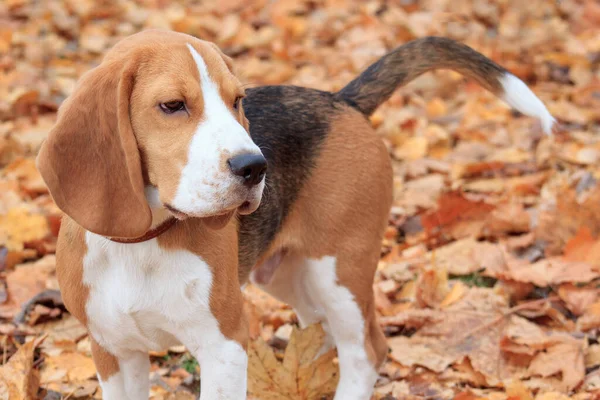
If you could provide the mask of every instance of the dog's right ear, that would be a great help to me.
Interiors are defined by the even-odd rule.
[[[134,59],[128,61],[114,60],[102,64],[84,75],[80,80],[74,92],[61,106],[56,123],[43,143],[37,158],[37,166],[51,194],[59,208],[85,229],[98,234],[114,237],[134,237],[143,235],[150,227],[152,219],[150,210],[144,195],[144,184],[139,151],[130,121],[129,104],[138,64]]]

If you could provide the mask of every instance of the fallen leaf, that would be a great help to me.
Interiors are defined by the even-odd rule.
[[[585,353],[585,365],[586,369],[591,368],[595,366],[600,365],[600,345],[596,344],[595,344],[587,348],[587,349]]]
[[[5,396],[4,398],[11,400],[36,400],[39,386],[39,375],[37,370],[33,369],[33,364],[34,352],[36,348],[44,339],[43,337],[28,342],[21,346],[15,355],[14,354],[6,364],[0,367],[0,395]]]
[[[532,264],[525,260],[512,257],[505,253],[505,262],[502,269],[490,269],[486,272],[495,277],[506,280],[512,280],[525,283],[532,283],[537,286],[541,287],[568,282],[587,283],[600,276],[600,272],[596,271],[590,264],[582,262],[577,262],[569,261],[563,257],[552,257],[541,260]]]
[[[511,398],[522,400],[533,400],[533,396],[530,391],[521,381],[517,380],[512,380],[506,388],[506,394]]]
[[[459,281],[454,283],[454,284],[446,296],[441,302],[439,306],[442,308],[448,307],[464,297],[468,289],[466,285],[460,281]]]
[[[438,248],[431,253],[430,257],[436,268],[444,269],[453,275],[467,275],[485,269],[496,270],[503,269],[505,264],[504,255],[500,247],[494,244],[487,242],[479,242],[471,237],[455,241],[447,245]]]
[[[478,236],[485,224],[485,218],[495,207],[482,201],[478,201],[470,200],[462,194],[457,192],[450,192],[442,195],[438,200],[438,206],[436,211],[430,212],[422,216],[421,222],[425,231],[428,235],[441,234],[447,234],[456,239],[471,236]]]
[[[0,313],[10,313],[14,316],[21,310],[21,306],[34,296],[47,288],[48,282],[54,273],[55,267],[55,255],[48,255],[33,263],[20,264],[7,274],[6,280],[8,292],[8,300],[5,304],[0,304]]]
[[[339,374],[337,366],[333,362],[335,355],[335,350],[331,350],[317,357],[325,340],[325,333],[320,325],[314,325],[302,330],[293,329],[282,363],[277,360],[271,348],[260,338],[251,343],[249,350],[249,393],[263,400],[286,398],[302,400],[308,400],[318,398],[333,393],[337,384]]]
[[[46,218],[39,214],[34,214],[24,208],[14,208],[9,210],[6,215],[0,215],[0,243],[4,243],[9,250],[23,250],[25,241],[26,242],[44,238],[49,232],[48,224]]]
[[[534,375],[539,375],[543,377],[548,377],[553,375],[560,374],[564,386],[563,391],[569,391],[573,389],[583,381],[585,374],[584,357],[581,347],[574,343],[560,343],[540,353],[533,359],[529,368],[529,372]]]
[[[446,271],[442,269],[430,269],[423,272],[417,281],[416,290],[416,300],[419,305],[423,307],[437,307],[447,294],[449,290],[448,283],[448,275]]]
[[[560,284],[558,291],[558,296],[564,301],[571,312],[578,316],[583,315],[588,308],[598,299],[598,289],[594,286],[582,287],[578,287],[570,283]]]
[[[76,383],[85,381],[96,377],[96,369],[92,358],[76,352],[66,352],[56,356],[45,358],[44,366],[41,372],[41,384],[45,385],[56,382],[68,382]]]
[[[392,359],[401,364],[407,366],[420,366],[425,367],[434,372],[442,372],[458,359],[460,355],[448,351],[440,341],[433,338],[422,337],[416,338],[410,338],[401,336],[389,339],[388,344],[392,351],[389,355]]]

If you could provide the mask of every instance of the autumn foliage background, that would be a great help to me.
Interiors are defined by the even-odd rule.
[[[258,0],[178,1],[156,0],[1,0],[0,5],[0,399],[101,398],[85,330],[65,310],[56,289],[54,249],[61,218],[33,164],[36,152],[54,121],[56,111],[82,73],[98,64],[106,50],[121,38],[150,26],[177,30],[215,42],[234,59],[243,81],[250,84],[292,84],[336,91],[393,47],[418,37],[441,34],[464,42],[500,63],[531,85],[563,127],[554,137],[544,137],[537,122],[513,112],[476,84],[448,71],[426,74],[400,90],[370,118],[377,132],[386,143],[395,167],[395,196],[375,284],[377,306],[391,351],[376,388],[377,399],[593,399],[600,393],[600,299],[597,292],[600,275],[600,141],[600,4],[595,0],[407,0],[385,1],[315,0]],[[294,312],[250,287],[246,294],[251,327],[249,386],[253,399],[317,399],[330,395],[338,375],[334,352],[309,364],[321,336],[317,327],[297,332]],[[191,399],[199,389],[197,364],[180,346],[152,356],[152,398]]]

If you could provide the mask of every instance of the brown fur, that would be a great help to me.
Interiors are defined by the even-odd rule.
[[[87,326],[87,315],[85,309],[89,293],[89,289],[83,282],[83,258],[87,252],[87,248],[84,230],[79,226],[68,216],[64,216],[62,220],[56,251],[57,265],[56,271],[63,301],[69,312],[77,318],[82,324]]]
[[[84,75],[73,95],[68,98],[60,109],[57,122],[43,144],[37,159],[37,165],[57,205],[67,214],[87,229],[101,234],[119,236],[139,236],[147,230],[151,223],[151,214],[143,193],[143,182],[139,154],[129,119],[129,98],[136,60],[123,64],[104,64]]]
[[[93,359],[97,369],[98,374],[103,381],[105,381],[115,374],[119,372],[120,368],[119,366],[118,359],[113,355],[109,353],[95,341],[92,336],[91,341],[91,347]]]
[[[331,255],[336,258],[337,283],[352,293],[365,321],[365,347],[369,360],[377,367],[383,362],[388,346],[376,320],[372,284],[392,196],[392,168],[386,149],[364,116],[372,113],[397,87],[434,68],[450,68],[473,78],[497,95],[503,91],[498,78],[507,71],[468,47],[445,38],[422,38],[407,44],[387,54],[336,94],[295,87],[265,87],[249,91],[246,112],[252,122],[252,136],[274,168],[267,176],[266,200],[255,213],[237,220],[228,216],[180,221],[158,238],[158,244],[166,250],[186,250],[200,256],[210,266],[213,278],[209,304],[224,336],[247,346],[247,322],[243,312],[243,297],[239,289],[256,260],[258,266],[278,253],[316,259]],[[235,111],[235,100],[245,93],[233,72],[233,62],[213,44],[174,32],[148,31],[123,40],[109,52],[101,65],[83,77],[75,92],[62,106],[57,123],[40,151],[37,164],[58,206],[67,214],[59,239],[57,271],[66,306],[83,324],[88,324],[85,308],[89,290],[83,283],[84,229],[106,236],[137,237],[145,233],[153,221],[142,189],[147,183],[160,188],[161,202],[167,205],[176,193],[181,171],[187,160],[189,143],[202,116],[204,106],[197,68],[185,44],[190,42],[203,58],[225,104],[230,104],[231,112],[247,130],[249,126],[241,106]],[[105,380],[119,370],[116,358],[92,340],[92,351],[100,376]],[[191,113],[191,119],[182,113],[167,115],[159,111],[158,104],[184,100]],[[224,169],[229,155],[220,155]],[[185,293],[195,290],[192,282]]]
[[[65,305],[80,322],[87,326],[86,306],[89,290],[83,283],[83,259],[87,251],[84,229],[107,236],[118,237],[137,237],[145,233],[151,225],[151,215],[143,191],[144,184],[160,185],[165,204],[174,196],[183,166],[187,161],[189,142],[203,114],[199,112],[192,118],[184,118],[181,114],[164,115],[158,109],[158,103],[184,99],[189,108],[203,110],[198,70],[185,43],[191,43],[204,60],[213,80],[218,84],[224,101],[232,105],[232,112],[247,129],[248,123],[241,108],[233,110],[234,99],[243,95],[241,84],[233,74],[231,60],[222,54],[215,45],[183,34],[148,31],[123,40],[107,54],[102,64],[82,77],[75,92],[61,108],[56,126],[52,129],[38,156],[38,166],[57,204],[65,213],[58,242],[57,257],[57,273]],[[242,301],[237,274],[237,254],[236,223],[232,222],[222,231],[208,231],[202,220],[190,220],[179,224],[161,237],[160,244],[168,248],[186,249],[202,256],[213,269],[213,290],[210,304],[224,335],[239,342],[245,347],[247,343],[246,321],[242,313]],[[93,340],[93,356],[102,379],[118,371],[117,360]]]
[[[405,44],[390,52],[373,64],[340,91],[337,95],[359,110],[362,114],[369,116],[382,103],[390,97],[395,90],[419,76],[434,69],[451,69],[475,80],[485,88],[497,95],[501,95],[503,90],[498,78],[507,72],[504,68],[466,45],[445,37],[424,37]]]
[[[247,322],[246,317],[243,313],[243,299],[238,278],[237,265],[237,221],[233,218],[223,229],[215,230],[208,227],[201,219],[190,219],[178,222],[170,231],[157,238],[159,245],[165,249],[172,250],[187,250],[201,257],[209,266],[213,275],[213,282],[210,299],[210,305],[211,311],[219,323],[221,332],[228,338],[237,341],[246,349],[247,343]]]
[[[365,337],[367,353],[374,365],[380,365],[387,351],[385,339],[375,319],[372,284],[379,255],[382,237],[392,199],[392,168],[385,146],[362,115],[347,107],[332,118],[331,127],[312,176],[300,193],[285,224],[268,251],[258,264],[262,263],[276,252],[284,249],[311,258],[320,258],[324,256],[335,256],[337,260],[337,272],[339,284],[346,287],[354,296],[365,318]]]
[[[63,301],[69,312],[79,320],[83,325],[87,326],[86,306],[89,293],[89,289],[83,282],[83,258],[87,250],[84,230],[67,216],[63,216],[57,247],[57,277],[60,285],[63,289],[61,293]],[[105,350],[90,336],[92,347],[92,355],[100,377],[105,380],[119,371],[119,366],[116,357]]]
[[[161,188],[161,202],[168,204],[175,194],[181,171],[187,160],[189,143],[202,116],[203,105],[198,70],[185,44],[190,43],[202,57],[226,104],[231,104],[232,112],[242,124],[247,126],[241,107],[237,111],[232,108],[236,98],[243,95],[242,85],[231,72],[229,62],[213,44],[183,34],[148,31],[122,40],[107,54],[102,64],[82,77],[74,93],[62,106],[55,126],[42,146],[37,161],[38,167],[57,205],[80,225],[88,230],[102,235],[116,237],[139,237],[151,227],[152,217],[144,195],[144,184],[151,184]],[[164,114],[158,107],[160,103],[185,100],[187,108],[194,111],[191,119],[187,113]]]

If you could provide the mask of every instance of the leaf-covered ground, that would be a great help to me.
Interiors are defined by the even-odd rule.
[[[235,59],[242,79],[251,85],[287,83],[337,91],[369,64],[397,45],[425,35],[444,35],[463,41],[505,66],[531,85],[563,126],[553,138],[544,137],[537,122],[516,114],[476,84],[448,71],[427,74],[401,89],[371,117],[372,124],[388,146],[395,169],[395,204],[391,211],[375,285],[377,308],[392,352],[381,370],[375,397],[379,399],[593,399],[600,391],[600,299],[597,292],[600,275],[600,74],[600,4],[595,0],[419,0],[385,1],[313,0],[221,0],[179,2],[163,0],[3,0],[0,4],[0,399],[101,398],[85,330],[65,311],[56,288],[54,249],[61,218],[34,166],[34,155],[54,120],[57,107],[72,90],[77,77],[98,63],[105,51],[120,38],[150,26],[183,31],[214,42]],[[323,333],[316,327],[297,332],[294,312],[251,287],[247,292],[251,334],[249,385],[253,399],[317,399],[330,394],[337,378],[335,353],[327,353],[312,362]],[[152,356],[151,382],[153,399],[191,399],[199,388],[197,363],[180,347]]]

